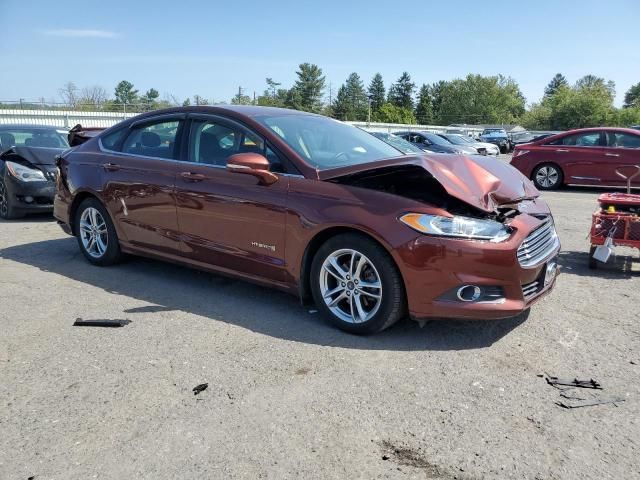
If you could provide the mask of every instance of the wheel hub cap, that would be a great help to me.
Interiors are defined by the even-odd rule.
[[[96,208],[89,207],[83,211],[80,220],[80,238],[85,251],[94,258],[100,258],[105,254],[108,244],[108,237],[106,223],[100,212]]]

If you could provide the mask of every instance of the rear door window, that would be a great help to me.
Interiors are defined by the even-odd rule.
[[[598,132],[590,132],[578,133],[566,136],[549,143],[548,145],[577,146],[582,147],[597,147],[601,146],[601,132],[597,131]]]
[[[148,123],[136,128],[132,129],[122,145],[122,152],[128,154],[167,159],[176,159],[176,141],[180,124],[180,120],[165,120],[152,123]]]
[[[640,135],[634,135],[626,133],[620,132],[607,132],[607,145],[612,148],[623,148],[640,149]]]

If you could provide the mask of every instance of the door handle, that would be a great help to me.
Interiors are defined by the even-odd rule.
[[[619,154],[611,153],[606,153],[605,156],[612,157],[617,157],[621,156]]]
[[[105,170],[108,171],[116,171],[120,169],[120,165],[112,163],[106,163],[102,165]]]
[[[197,182],[201,181],[205,179],[205,175],[191,172],[181,172],[181,177],[187,181],[196,182]]]
[[[571,150],[567,149],[556,149],[556,152],[568,152]]]

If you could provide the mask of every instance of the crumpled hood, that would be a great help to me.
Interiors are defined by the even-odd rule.
[[[39,147],[13,146],[2,154],[13,153],[23,158],[30,163],[36,165],[55,165],[55,157],[65,151],[65,148],[43,148]]]
[[[317,176],[322,181],[377,169],[410,166],[421,166],[431,174],[445,189],[452,196],[485,212],[494,212],[498,206],[517,202],[523,199],[532,199],[541,195],[533,183],[512,166],[500,160],[486,156],[468,156],[446,155],[433,156],[425,155],[423,156],[408,156],[327,170],[319,171]]]

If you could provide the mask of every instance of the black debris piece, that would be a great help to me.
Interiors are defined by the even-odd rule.
[[[127,325],[132,322],[127,319],[104,319],[84,320],[80,318],[77,318],[72,326],[102,327],[111,328],[115,328],[122,327]]]
[[[197,386],[193,388],[194,395],[197,395],[208,388],[208,383],[202,383],[204,384],[197,385]]]
[[[385,460],[389,460],[390,457],[389,456],[385,454],[385,455],[382,456],[382,460],[387,461]]]
[[[570,401],[562,400],[555,403],[563,408],[570,409],[592,406],[600,405],[605,404],[612,404],[617,407],[617,403],[625,402],[625,399],[623,398],[603,398],[599,399],[582,399],[578,401]]]
[[[546,379],[547,383],[553,386],[559,385],[573,387],[585,388],[598,389],[602,389],[602,386],[596,381],[592,379],[588,380],[580,380],[576,378],[572,379],[562,379],[557,377],[549,376]]]

